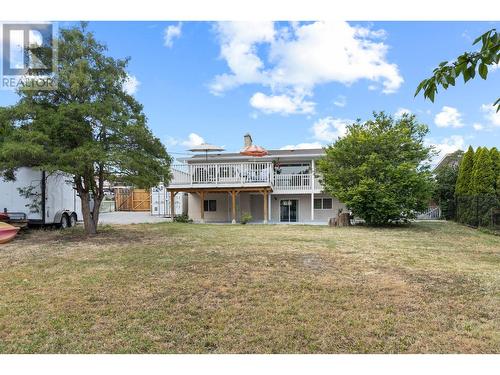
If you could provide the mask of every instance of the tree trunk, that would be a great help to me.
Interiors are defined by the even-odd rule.
[[[87,235],[96,235],[98,226],[100,206],[104,196],[103,189],[104,178],[101,171],[99,178],[99,183],[97,187],[95,186],[95,182],[92,175],[86,179],[80,175],[76,175],[74,178],[75,187],[79,196],[80,196],[82,209],[82,213],[84,224],[84,228]],[[92,210],[90,207],[90,191],[92,191],[93,205]]]
[[[94,201],[92,216],[92,219],[97,233],[97,228],[99,220],[100,208],[102,201],[102,197],[100,198],[95,198]]]
[[[89,193],[79,193],[81,201],[83,219],[85,232],[89,235],[97,235],[97,225],[93,217],[93,212],[90,208]]]
[[[348,212],[344,212],[339,214],[336,222],[337,226],[341,227],[344,226],[349,226],[350,224],[350,215]]]

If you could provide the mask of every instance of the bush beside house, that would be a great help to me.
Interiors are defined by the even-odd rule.
[[[427,125],[418,123],[415,116],[406,114],[396,120],[382,112],[374,114],[374,118],[365,122],[358,121],[347,126],[347,134],[326,148],[326,156],[318,162],[317,166],[326,192],[344,202],[354,215],[363,219],[370,225],[383,225],[413,218],[416,212],[422,211],[427,207],[432,191],[432,178],[428,162],[432,150],[425,146],[424,139],[428,132]]]

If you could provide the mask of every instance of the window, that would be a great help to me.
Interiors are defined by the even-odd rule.
[[[317,198],[315,199],[314,200],[314,209],[332,209],[333,205],[333,201],[332,198]]]
[[[322,200],[321,198],[319,198],[314,199],[314,209],[322,209]]]
[[[323,198],[323,209],[332,209],[332,199],[330,198]]]
[[[309,174],[310,172],[310,164],[304,163],[300,163],[302,164],[281,164],[280,167],[280,173],[283,174]]]
[[[216,210],[216,200],[204,200],[204,211],[207,212],[215,212]]]

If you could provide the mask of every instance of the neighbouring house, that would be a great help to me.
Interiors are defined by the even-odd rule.
[[[172,165],[173,177],[167,189],[172,200],[180,193],[188,193],[188,216],[196,222],[238,222],[244,214],[251,214],[253,222],[270,223],[322,223],[327,224],[329,219],[337,216],[340,210],[346,211],[345,205],[324,192],[316,171],[315,162],[325,154],[323,149],[269,150],[253,145],[251,136],[248,134],[244,136],[244,147],[240,153],[221,152],[216,154],[198,154]],[[253,152],[261,156],[249,156]]]
[[[448,153],[443,156],[433,169],[433,172],[436,173],[441,169],[449,166],[450,167],[458,167],[464,153],[462,150],[458,150],[451,153]]]

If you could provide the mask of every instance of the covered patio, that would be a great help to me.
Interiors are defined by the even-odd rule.
[[[199,217],[200,223],[205,223],[205,214],[206,210],[205,203],[208,194],[227,194],[228,198],[228,208],[230,208],[230,215],[231,223],[235,224],[237,221],[237,198],[240,193],[253,193],[262,194],[262,216],[264,225],[268,223],[269,213],[269,207],[270,193],[272,192],[272,188],[268,186],[257,186],[255,187],[214,187],[206,188],[194,187],[190,188],[170,187],[166,190],[171,193],[170,195],[170,207],[174,207],[174,203],[175,195],[180,192],[195,194],[199,197]],[[171,216],[173,218],[173,212],[170,212]]]

